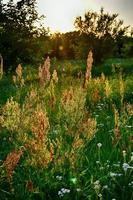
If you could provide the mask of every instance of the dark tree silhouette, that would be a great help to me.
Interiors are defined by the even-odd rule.
[[[89,11],[85,14],[84,18],[80,16],[76,18],[75,22],[75,26],[76,28],[85,39],[86,36],[85,42],[83,42],[83,47],[84,49],[86,45],[87,46],[93,49],[94,53],[95,61],[100,61],[113,53],[114,49],[117,49],[118,54],[121,55],[121,50],[123,46],[123,38],[125,35],[127,31],[129,26],[124,26],[123,21],[117,19],[118,15],[119,14],[113,14],[105,13],[103,8],[101,8],[100,13]]]
[[[3,4],[2,0],[0,3],[0,10],[1,8],[0,17],[0,53],[2,54],[4,61],[4,65],[7,70],[11,65],[14,69],[19,62],[28,63],[32,63],[32,62],[36,56],[39,47],[37,41],[36,43],[36,39],[40,36],[40,34],[46,35],[46,33],[45,29],[41,29],[41,25],[40,23],[41,17],[39,17],[37,12],[36,5],[36,0],[24,0],[18,1],[15,4],[13,0],[8,0],[7,4]],[[39,30],[39,26],[40,24],[40,28]]]

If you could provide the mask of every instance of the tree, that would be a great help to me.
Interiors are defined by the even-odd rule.
[[[1,0],[0,4],[1,11],[0,16],[0,53],[2,54],[4,61],[4,66],[5,66],[7,70],[11,65],[14,69],[19,62],[27,63],[31,63],[35,61],[36,55],[39,49],[39,46],[37,40],[40,36],[40,34],[46,35],[46,30],[41,28],[41,17],[39,17],[36,8],[36,0],[21,0],[16,2],[15,4],[13,0],[9,0],[6,5]]]
[[[122,43],[122,41],[123,37],[126,33],[128,29],[128,26],[124,26],[122,20],[117,20],[118,14],[113,14],[105,13],[103,8],[101,8],[100,13],[89,11],[85,14],[84,19],[80,16],[76,18],[75,22],[75,26],[78,31],[80,31],[80,34],[85,36],[82,38],[87,37],[87,42],[83,43],[84,49],[88,44],[88,50],[89,48],[93,49],[95,61],[96,62],[102,61],[105,57],[112,55],[114,51],[116,48],[120,56],[121,53]]]

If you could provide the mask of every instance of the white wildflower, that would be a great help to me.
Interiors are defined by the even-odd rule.
[[[98,180],[94,182],[94,188],[95,190],[99,190],[101,186],[100,183],[100,181]]]
[[[105,185],[104,184],[103,189],[108,189],[108,185]]]
[[[126,155],[126,152],[127,151],[123,150],[123,157],[127,156]]]
[[[125,172],[126,172],[129,167],[129,164],[125,163],[123,163],[123,166],[122,166]]]
[[[57,175],[56,178],[57,180],[61,181],[62,180],[62,176]]]
[[[70,190],[65,188],[63,188],[62,187],[61,192],[65,194],[66,193],[70,193]]]
[[[96,164],[99,164],[100,162],[101,161],[96,161]]]
[[[103,146],[101,145],[103,144],[99,143],[97,144],[98,148],[101,148]]]
[[[79,188],[77,188],[76,191],[79,192],[82,190]]]
[[[97,195],[101,198],[102,196],[101,192],[100,194]]]
[[[110,176],[113,177],[117,176],[116,175],[116,173],[110,172]]]

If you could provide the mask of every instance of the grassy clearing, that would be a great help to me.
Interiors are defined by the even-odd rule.
[[[85,63],[73,61],[68,63],[68,60],[61,63],[53,61],[51,65],[51,78],[45,83],[39,81],[38,70],[34,68],[27,67],[22,71],[17,74],[15,83],[12,79],[11,75],[4,77],[0,80],[0,138],[1,142],[0,151],[0,199],[3,200],[7,199],[11,200],[24,199],[28,200],[32,199],[43,200],[63,199],[82,200],[109,200],[113,199],[120,200],[133,200],[133,95],[133,78],[120,70],[118,66],[107,76],[101,73],[106,71],[97,71],[97,74],[92,71],[93,76],[85,90],[83,87],[83,75],[77,77],[77,73],[82,65],[85,72]],[[58,77],[53,72],[55,68],[58,73]],[[25,81],[22,85],[22,77]],[[132,65],[129,64],[131,70]]]

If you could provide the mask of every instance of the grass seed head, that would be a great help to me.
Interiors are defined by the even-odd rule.
[[[7,155],[5,162],[4,160],[4,166],[6,170],[7,176],[10,180],[11,179],[14,171],[23,153],[23,151],[21,150],[15,150],[11,152]]]

